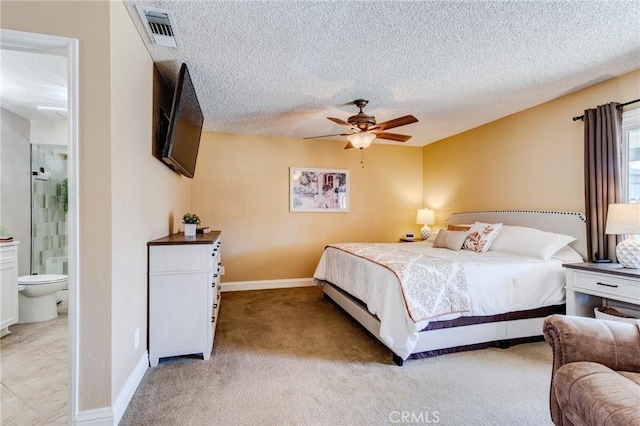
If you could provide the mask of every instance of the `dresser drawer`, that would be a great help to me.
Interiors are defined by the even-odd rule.
[[[640,303],[640,284],[636,281],[628,279],[616,277],[609,275],[599,274],[584,272],[576,272],[574,278],[575,278],[574,285],[576,291],[586,290],[590,293],[594,292],[612,296],[634,299],[636,303]]]
[[[213,266],[211,251],[211,246],[198,244],[186,245],[157,245],[149,247],[149,273],[174,273],[191,272],[210,271]]]

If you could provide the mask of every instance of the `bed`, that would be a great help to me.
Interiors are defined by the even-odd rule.
[[[482,226],[493,231],[488,249],[478,250],[478,246],[460,250],[443,247],[440,238],[436,249],[433,242],[371,244],[361,243],[342,243],[327,245],[314,272],[314,280],[323,287],[324,295],[338,305],[390,349],[394,363],[401,365],[409,358],[422,358],[451,352],[492,346],[507,347],[514,344],[542,339],[542,321],[547,315],[564,312],[564,263],[582,261],[586,256],[586,232],[585,215],[573,212],[526,211],[480,211],[453,214],[446,222],[446,230],[463,231],[470,226]],[[447,232],[441,235],[460,237],[460,232]],[[469,229],[464,244],[468,244]]]

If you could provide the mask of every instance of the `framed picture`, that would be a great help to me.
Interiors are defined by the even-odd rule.
[[[349,170],[344,170],[290,167],[290,212],[349,212]]]

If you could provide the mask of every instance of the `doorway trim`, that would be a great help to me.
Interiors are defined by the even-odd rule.
[[[21,51],[63,56],[67,56],[67,118],[69,139],[68,144],[68,217],[67,221],[68,231],[68,377],[68,423],[76,425],[78,416],[79,362],[79,269],[80,262],[79,241],[79,85],[79,40],[71,38],[10,30],[0,28],[0,48]]]

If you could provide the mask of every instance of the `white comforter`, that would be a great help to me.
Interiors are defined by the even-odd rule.
[[[564,293],[565,273],[560,260],[546,260],[497,252],[478,253],[467,250],[454,251],[440,248],[433,248],[431,243],[391,243],[390,247],[402,244],[402,249],[423,252],[428,255],[460,262],[465,271],[472,309],[469,315],[476,316],[492,315],[564,303]],[[329,247],[324,251],[314,274],[314,278],[330,282],[366,303],[369,311],[380,319],[380,337],[394,353],[405,359],[411,354],[418,341],[418,332],[427,326],[428,321],[413,322],[406,311],[398,279],[392,271],[380,265],[336,249]],[[460,314],[452,314],[437,318],[443,320],[457,318]]]

